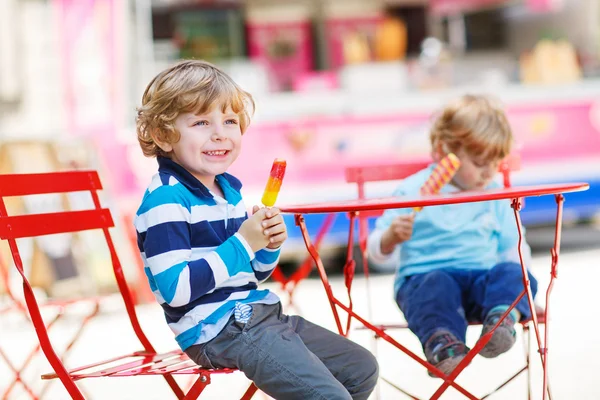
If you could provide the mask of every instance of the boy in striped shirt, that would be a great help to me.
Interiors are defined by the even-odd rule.
[[[258,284],[268,278],[277,264],[281,246],[287,237],[286,227],[278,209],[253,207],[252,215],[248,216],[240,192],[241,182],[226,172],[240,154],[243,134],[247,129],[254,106],[253,98],[223,72],[208,62],[187,60],[179,63],[158,74],[147,86],[137,113],[137,132],[140,145],[146,156],[157,157],[159,167],[144,196],[135,219],[139,247],[150,285],[180,346],[192,360],[207,368],[238,368],[264,392],[277,399],[367,399],[374,388],[378,377],[378,365],[372,354],[357,344],[300,317],[283,315],[279,298],[268,290],[258,290]]]

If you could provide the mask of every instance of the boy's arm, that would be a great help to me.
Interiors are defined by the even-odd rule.
[[[254,254],[247,242],[238,232],[218,246],[200,255],[192,257],[192,249],[190,229],[191,215],[184,198],[171,187],[166,186],[157,189],[145,199],[146,208],[141,208],[135,221],[143,251],[142,256],[152,275],[155,286],[153,290],[157,290],[166,302],[173,307],[183,306],[201,297],[231,277],[241,272],[253,273],[249,263],[254,259]]]
[[[396,245],[391,253],[383,253],[381,246],[382,237],[389,228],[396,217],[403,215],[407,215],[411,213],[413,209],[387,209],[381,217],[377,218],[375,228],[369,235],[367,243],[367,247],[369,258],[373,263],[383,267],[392,266],[391,264],[394,264],[394,268],[399,263],[401,244]],[[407,195],[402,184],[394,191],[393,196],[397,197]]]
[[[265,281],[272,273],[276,267],[279,260],[281,247],[283,243],[287,238],[287,228],[278,208],[270,208],[266,215],[268,218],[262,221],[262,226],[266,228],[264,232],[269,232],[269,244],[256,252],[256,257],[252,262],[252,266],[255,276],[259,283]],[[254,205],[252,213],[254,214],[258,212],[260,208]]]
[[[257,279],[259,283],[264,281],[270,276],[277,265],[279,261],[281,247],[275,249],[266,248],[259,250],[256,254],[256,258],[252,262],[252,268]]]
[[[397,266],[400,258],[400,252],[401,244],[396,245],[391,253],[384,254],[381,249],[381,239],[386,230],[376,229],[368,236],[367,246],[369,261],[381,267],[393,267]]]
[[[499,236],[498,259],[499,263],[506,262],[511,262],[520,263],[520,259],[518,250],[519,246],[519,240],[517,227],[513,209],[509,200],[500,200],[496,202],[497,215],[500,225]],[[523,237],[521,245],[521,249],[525,266],[528,267],[531,265],[531,250],[525,238],[525,230],[522,226],[522,231]]]

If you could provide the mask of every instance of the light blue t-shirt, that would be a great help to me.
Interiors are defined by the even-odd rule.
[[[423,273],[442,268],[467,269],[489,269],[502,262],[519,262],[518,247],[518,234],[516,222],[510,200],[491,201],[426,207],[416,214],[412,237],[397,247],[395,251],[389,255],[382,255],[379,247],[381,235],[390,225],[396,216],[413,213],[412,208],[387,210],[376,222],[376,228],[369,237],[369,251],[373,262],[392,263],[398,265],[394,288],[396,293],[407,276]],[[394,192],[393,196],[418,196],[421,187],[430,175],[435,165],[433,164],[427,168],[405,179]],[[441,188],[441,193],[457,192],[458,188],[450,184]],[[530,256],[529,247],[524,240],[522,245],[523,255],[527,261]],[[501,187],[494,181],[486,189]]]

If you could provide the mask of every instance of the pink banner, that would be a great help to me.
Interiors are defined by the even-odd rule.
[[[486,7],[503,5],[504,4],[513,4],[514,2],[510,0],[430,0],[430,9],[432,13],[440,15],[445,15],[480,9]],[[522,0],[522,3],[530,10],[536,12],[545,12],[558,10],[563,5],[563,0]]]
[[[124,41],[119,40],[120,34],[119,16],[118,11],[124,6],[114,0],[54,0],[53,4],[59,19],[59,37],[61,42],[65,113],[67,134],[77,138],[85,139],[98,150],[102,164],[103,180],[110,183],[111,189],[119,195],[131,189],[134,185],[134,177],[127,162],[127,147],[118,141],[117,132],[124,111],[123,96],[123,67],[120,47]]]
[[[313,65],[312,52],[312,45],[309,21],[300,21],[296,22],[270,23],[249,23],[248,28],[248,44],[250,58],[267,66],[273,81],[273,89],[277,91],[292,89],[295,79],[305,73],[311,70]]]
[[[528,8],[532,11],[538,12],[542,12],[555,11],[563,7],[564,1],[562,0],[527,0],[526,3]]]
[[[450,14],[479,9],[485,7],[500,5],[504,3],[507,3],[511,0],[430,0],[430,11],[436,14]]]

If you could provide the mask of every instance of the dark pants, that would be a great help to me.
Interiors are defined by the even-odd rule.
[[[452,333],[464,343],[468,322],[482,321],[491,309],[500,305],[510,305],[524,289],[522,270],[519,263],[501,263],[489,270],[475,270],[443,269],[411,276],[404,282],[396,295],[396,300],[406,319],[410,328],[424,345],[428,338],[437,330],[444,329]],[[524,296],[515,308],[520,312],[522,319],[530,318],[531,314],[526,296]],[[537,290],[537,280],[528,272],[532,292],[535,297]]]
[[[276,399],[362,399],[366,400],[375,387],[378,377],[378,362],[369,351],[357,344],[337,334],[297,316],[282,315],[280,303],[272,305],[255,304],[249,321],[245,324],[237,322],[232,318],[229,323],[217,337],[205,344],[191,346],[186,352],[190,358],[200,365],[211,368],[238,368],[263,391]]]

